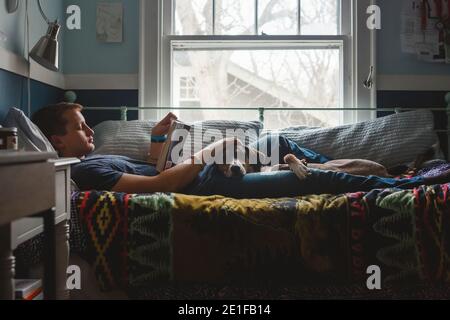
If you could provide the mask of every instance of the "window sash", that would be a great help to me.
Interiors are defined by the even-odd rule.
[[[344,91],[347,86],[344,69],[349,66],[349,62],[345,58],[345,49],[344,44],[347,40],[347,36],[271,36],[263,40],[260,36],[170,36],[170,61],[173,61],[173,57],[174,51],[205,51],[210,50],[214,51],[218,50],[222,51],[227,50],[283,50],[296,49],[301,50],[316,49],[320,50],[327,49],[339,50],[340,56],[339,70],[341,71],[340,78],[340,83],[338,100],[340,107],[346,106]],[[174,106],[173,98],[176,94],[176,90],[179,90],[178,86],[171,81],[168,92],[170,92],[169,105]],[[354,111],[347,110],[342,112],[341,122],[346,123],[350,122],[354,117]],[[173,73],[172,63],[170,70],[171,74],[170,79]]]
[[[140,79],[139,106],[170,107],[172,94],[170,89],[171,83],[171,41],[185,39],[194,41],[196,36],[171,36],[175,20],[172,0],[140,0],[141,15],[140,20]],[[368,90],[363,87],[362,82],[367,76],[370,66],[374,66],[376,75],[375,38],[375,32],[367,29],[366,24],[366,10],[369,5],[375,4],[376,0],[341,0],[340,26],[343,35],[337,36],[293,36],[300,40],[334,40],[339,39],[343,41],[342,70],[344,106],[346,108],[373,108],[376,104],[376,82],[372,90]],[[346,114],[344,121],[347,123],[375,118],[375,111],[360,111]],[[164,110],[141,110],[139,114],[140,118],[146,119],[150,118],[154,119],[163,117]],[[284,38],[287,42],[291,36],[249,36],[261,39],[267,38],[274,39]],[[216,41],[221,39],[215,37],[238,37],[236,36],[212,36]]]
[[[337,34],[341,36],[341,32],[346,28],[342,28],[342,21],[347,21],[344,19],[342,19],[342,8],[346,8],[345,2],[348,2],[350,0],[337,0]],[[254,0],[254,35],[259,35],[259,4],[260,0]],[[207,36],[216,36],[216,23],[217,19],[216,0],[212,0],[211,12],[212,22],[212,34]],[[301,35],[302,28],[301,24],[302,20],[301,14],[302,0],[296,0],[297,7],[296,11],[297,21],[297,27],[296,34]],[[171,14],[172,24],[169,35],[175,34],[175,18],[176,12],[172,9],[175,5],[175,0],[169,0],[171,8]],[[253,1],[251,0],[243,0],[246,1]],[[188,35],[182,35],[185,36],[190,36]]]

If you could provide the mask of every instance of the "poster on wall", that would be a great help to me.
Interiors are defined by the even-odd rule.
[[[113,43],[119,43],[123,41],[123,7],[122,3],[98,3],[97,8],[96,33],[97,40],[100,42]]]
[[[403,5],[401,17],[401,44],[402,52],[406,53],[415,54],[419,60],[429,62],[445,62],[449,63],[450,60],[448,46],[448,34],[450,34],[449,24],[450,18],[450,0],[403,0]]]

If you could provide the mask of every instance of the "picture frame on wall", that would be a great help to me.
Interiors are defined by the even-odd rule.
[[[109,43],[119,43],[123,42],[123,3],[117,3],[105,2],[103,3],[98,3],[97,6],[96,33],[96,37],[98,42]]]

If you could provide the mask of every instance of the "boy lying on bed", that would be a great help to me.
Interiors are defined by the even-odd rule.
[[[247,174],[239,178],[230,179],[220,174],[214,165],[204,165],[203,160],[206,153],[210,154],[211,150],[219,146],[235,145],[235,139],[224,139],[198,152],[190,159],[158,174],[154,166],[148,163],[121,156],[108,155],[88,156],[94,149],[93,130],[87,125],[81,112],[83,108],[77,104],[63,103],[42,108],[32,118],[62,157],[76,157],[81,159],[81,163],[72,166],[72,178],[82,190],[106,190],[129,193],[175,192],[198,195],[220,195],[236,198],[288,197],[309,194],[335,194],[393,187],[408,189],[423,185],[438,184],[450,182],[450,171],[435,177],[415,177],[408,179],[397,179],[374,176],[361,176],[338,172],[310,169],[306,177],[298,177],[293,171],[282,171]],[[279,150],[282,160],[286,156],[291,160],[300,162],[299,158],[307,158],[310,162],[326,163],[328,159],[309,150],[301,148],[293,142],[282,138],[285,143],[285,150]],[[161,136],[167,133],[171,120],[177,117],[170,113],[152,129],[152,135]],[[151,156],[156,159],[161,148],[156,143],[152,143],[150,149]]]

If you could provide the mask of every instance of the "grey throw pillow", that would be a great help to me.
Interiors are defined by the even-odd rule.
[[[347,125],[330,128],[288,128],[278,131],[282,134],[291,139],[302,147],[308,148],[334,159],[348,159],[357,158],[375,161],[388,167],[411,162],[420,154],[433,146],[439,140],[434,129],[434,118],[432,111],[421,110],[401,113],[351,125]]]
[[[150,121],[135,120],[133,121],[106,121],[101,123],[93,128],[95,132],[94,139],[96,149],[92,154],[99,154],[120,155],[139,160],[146,160],[151,141],[151,131],[156,122]],[[247,143],[252,143],[256,141],[263,126],[261,122],[229,121],[203,121],[190,124],[192,128],[191,133],[196,133],[201,131],[202,134],[193,134],[191,141],[191,150],[195,150],[200,149],[208,145],[208,141],[202,139],[203,135],[207,131],[212,132],[212,130],[218,131],[225,138],[228,129],[228,133],[238,128],[248,135],[246,135]]]
[[[20,110],[16,108],[11,108],[8,113],[4,121],[4,127],[16,127],[18,130],[18,144],[19,150],[31,151],[50,152],[55,152],[55,150],[51,144],[39,128]]]

